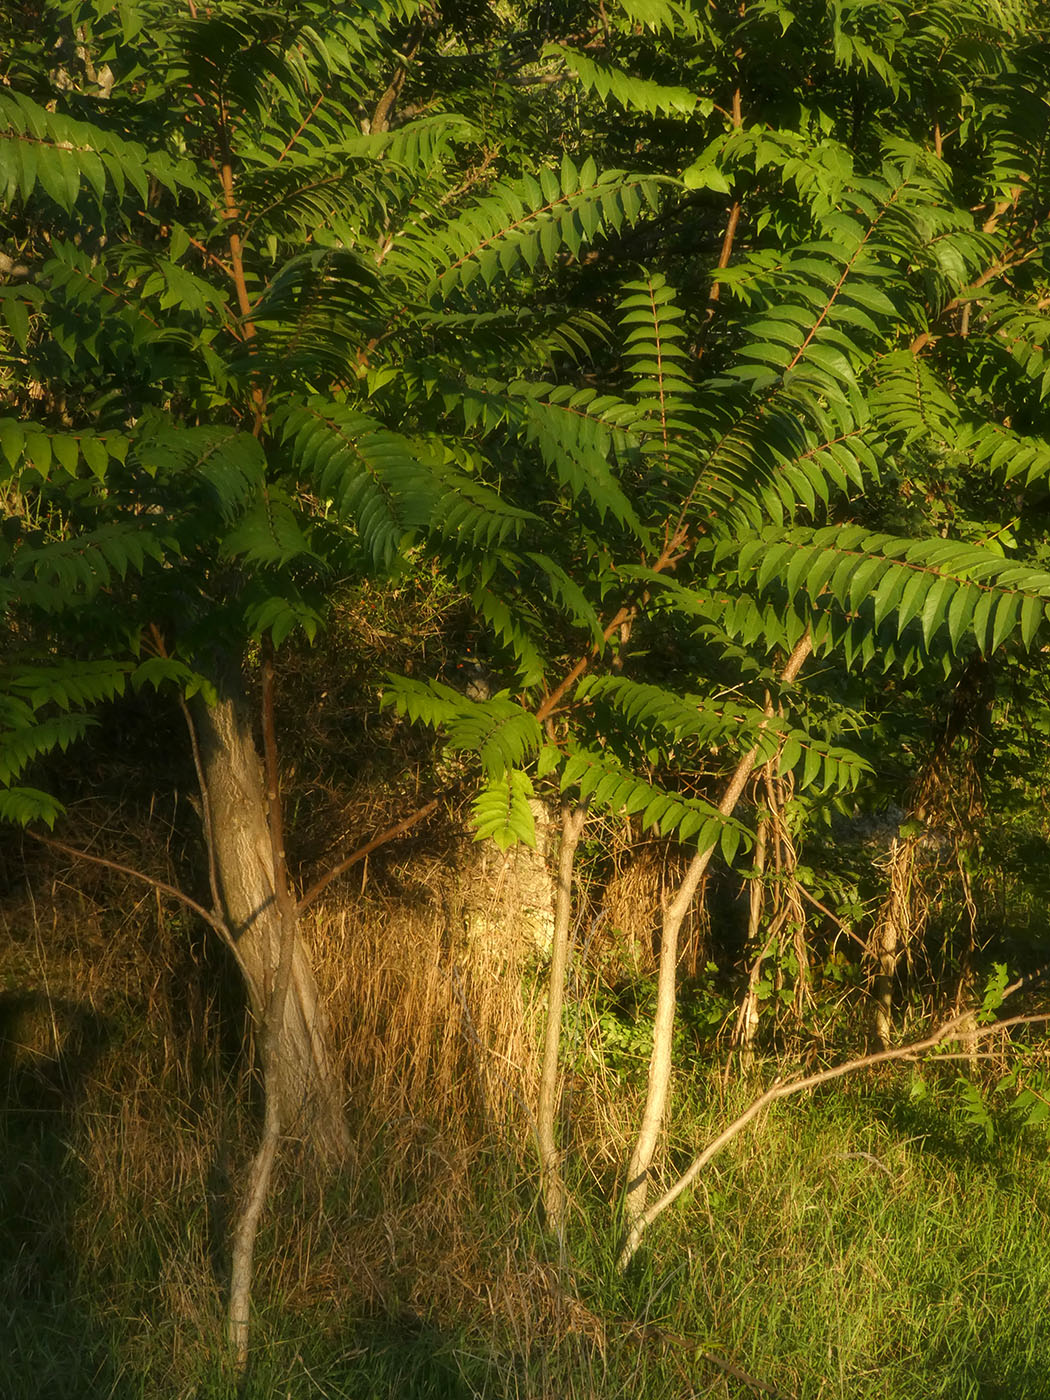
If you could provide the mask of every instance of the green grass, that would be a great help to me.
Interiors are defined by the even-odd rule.
[[[659,1221],[627,1278],[616,1275],[608,1199],[614,1151],[573,1154],[576,1209],[562,1260],[537,1227],[529,1162],[506,1140],[455,1141],[435,1125],[368,1131],[355,1162],[323,1190],[286,1162],[261,1244],[254,1354],[250,1374],[238,1388],[223,1356],[221,1280],[210,1230],[207,1173],[216,1124],[182,1111],[154,1084],[81,1086],[79,1104],[9,1102],[0,1126],[0,1393],[7,1400],[137,1400],[141,1397],[380,1400],[653,1400],[760,1395],[739,1373],[796,1400],[1035,1400],[1050,1395],[1050,1339],[1043,1320],[1050,1291],[1050,1174],[1045,1136],[1006,1129],[989,1145],[940,1092],[912,1102],[906,1072],[780,1106],[716,1160],[692,1192]],[[682,1161],[728,1112],[715,1075],[691,1081],[692,1107],[680,1102],[664,1162]]]
[[[989,1148],[942,1109],[915,1110],[898,1090],[831,1091],[820,1101],[782,1108],[713,1170],[674,1220],[667,1221],[651,1243],[651,1297],[664,1285],[656,1306],[668,1331],[689,1331],[786,1394],[847,1400],[977,1400],[1050,1394],[1050,1346],[1038,1321],[1050,1282],[1050,1254],[1046,1230],[1050,1198],[1045,1142],[1015,1135]]]

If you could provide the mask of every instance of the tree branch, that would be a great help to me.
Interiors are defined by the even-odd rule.
[[[380,833],[330,869],[311,886],[299,900],[296,911],[300,915],[307,909],[333,880],[377,849],[411,829],[437,809],[440,799],[435,797],[400,822]]]
[[[627,1165],[627,1181],[624,1206],[633,1231],[644,1214],[649,1172],[666,1111],[672,1073],[673,1033],[676,1003],[679,932],[717,847],[717,838],[695,853],[672,898],[664,909],[657,983],[657,996],[646,1100],[636,1141]],[[739,761],[728,782],[717,810],[724,818],[732,816],[754,768],[760,747],[756,744]],[[781,685],[792,685],[813,648],[808,630],[795,646],[780,675]],[[759,726],[759,732],[767,728],[772,717],[772,704],[767,701],[766,714]]]
[[[201,814],[208,866],[209,885],[215,910],[221,910],[223,905],[220,893],[216,866],[210,792],[208,788],[195,726],[188,706],[184,697],[180,691],[179,704],[187,726],[195,769],[197,775],[202,807]]]
[[[231,268],[238,305],[241,313],[245,341],[254,339],[256,331],[251,315],[252,308],[245,277],[243,258],[243,241],[238,225],[239,215],[234,192],[233,163],[225,106],[220,98],[219,111],[219,126],[221,149],[220,175],[223,198],[223,218],[227,226]],[[257,382],[250,391],[255,415],[256,436],[261,432],[265,407],[265,394]]]
[[[373,133],[387,131],[393,108],[405,84],[409,64],[418,51],[423,36],[424,24],[422,19],[417,19],[410,34],[410,45],[405,54],[388,87],[379,100],[373,113],[368,130]]]
[[[578,659],[552,692],[547,696],[535,712],[535,717],[541,724],[551,716],[574,683],[581,677],[601,651],[596,643],[588,653]],[[651,573],[661,573],[675,567],[682,557],[682,552],[689,542],[689,536],[679,521],[672,530],[669,522],[665,522],[665,542],[660,557],[651,565]],[[633,620],[639,610],[635,604],[621,606],[612,619],[603,629],[603,642],[607,642],[626,621]]]
[[[617,1261],[621,1270],[627,1267],[637,1250],[646,1229],[685,1192],[706,1165],[736,1137],[771,1103],[820,1086],[857,1071],[888,1063],[915,1058],[951,1039],[964,1027],[971,1039],[982,1038],[1017,1025],[1044,1024],[1050,1021],[1050,1013],[1017,1016],[974,1029],[970,1023],[974,1012],[967,1010],[952,1017],[928,1037],[906,1046],[875,1052],[793,1080],[776,1081],[702,1151],[678,1180],[645,1210],[632,1225]],[[1025,984],[1025,979],[1020,979],[1002,993],[1004,1000]]]
[[[806,900],[833,923],[841,932],[845,934],[862,948],[866,950],[868,945],[859,935],[840,919],[824,904],[807,890],[800,882],[796,881],[796,887],[802,897]]]
[[[141,881],[179,901],[206,922],[225,942],[243,970],[243,965],[234,939],[224,919],[218,914],[209,910],[179,889],[147,873],[119,862],[93,854],[37,832],[27,829],[24,834],[37,842],[66,854],[74,859],[92,863]]]
[[[276,163],[280,164],[288,154],[318,110],[324,99],[325,94],[323,91],[317,98],[310,111],[300,124],[293,136],[289,138],[279,155]]]
[[[731,258],[741,210],[740,198],[735,198],[731,206],[717,268],[720,272],[727,267]],[[742,125],[741,93],[739,87],[734,90],[731,119],[733,127],[738,131]],[[716,303],[720,296],[720,284],[716,276],[709,291],[707,318],[713,317]]]

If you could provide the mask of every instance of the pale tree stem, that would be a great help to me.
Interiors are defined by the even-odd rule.
[[[247,1364],[249,1354],[251,1294],[254,1268],[254,1247],[260,1221],[266,1202],[281,1131],[278,1096],[267,1089],[264,1122],[260,1143],[252,1163],[246,1197],[234,1234],[231,1253],[231,1281],[228,1314],[229,1336],[237,1369],[242,1372]]]
[[[872,984],[874,1004],[874,1028],[877,1041],[883,1050],[890,1049],[892,1036],[894,987],[900,956],[907,942],[914,920],[911,895],[915,858],[916,838],[895,836],[891,845],[890,862],[890,891],[878,915],[872,940],[876,961],[876,970]]]
[[[540,1079],[537,1119],[537,1134],[540,1158],[542,1199],[547,1222],[561,1241],[564,1233],[566,1195],[560,1168],[555,1132],[562,1019],[572,920],[572,887],[575,852],[587,819],[586,808],[565,801],[562,807],[562,827],[556,890],[555,914],[549,982],[546,1033]]]
[[[975,1041],[1017,1025],[1042,1024],[1050,1020],[1050,1013],[1018,1016],[973,1029],[971,1011],[966,1011],[948,1020],[928,1037],[904,1047],[873,1053],[794,1080],[776,1081],[714,1139],[694,1160],[687,1170],[656,1200],[632,1222],[618,1261],[621,1270],[625,1269],[638,1249],[646,1229],[689,1188],[704,1167],[746,1128],[764,1109],[777,1100],[793,1096],[863,1069],[900,1060],[913,1059],[964,1033]],[[1023,979],[1004,992],[1004,998],[1031,979]]]
[[[272,641],[267,636],[263,641],[262,688],[262,724],[267,802],[267,824],[270,838],[275,900],[280,920],[281,940],[277,969],[260,1028],[260,1046],[264,1081],[265,1109],[261,1139],[251,1169],[246,1200],[235,1230],[232,1250],[229,1313],[229,1334],[238,1370],[243,1372],[248,1360],[250,1336],[250,1313],[255,1240],[267,1197],[286,1112],[282,1099],[279,1066],[281,1035],[292,977],[298,930],[296,904],[289,885],[284,844],[283,815],[280,792],[273,695],[274,678]]]
[[[652,1049],[648,1078],[646,1101],[636,1142],[628,1164],[624,1207],[627,1220],[633,1226],[645,1209],[649,1172],[664,1119],[671,1083],[679,934],[700,883],[711,861],[717,842],[713,842],[694,856],[671,903],[666,907],[663,919]],[[757,744],[740,761],[731,777],[718,809],[723,818],[731,816],[753,771],[759,751]],[[780,675],[781,685],[793,683],[813,647],[808,631],[795,646]],[[762,729],[772,717],[768,714],[759,724]]]
[[[739,1010],[733,1036],[733,1045],[740,1049],[742,1065],[746,1068],[751,1063],[760,1017],[758,1005],[758,987],[762,967],[771,947],[771,938],[761,945],[759,939],[765,902],[765,872],[769,819],[763,815],[757,823],[754,856],[754,873],[749,882],[749,916],[745,950],[751,961],[747,988]],[[727,1074],[730,1063],[727,1059]]]

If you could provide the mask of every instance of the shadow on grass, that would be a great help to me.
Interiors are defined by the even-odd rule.
[[[451,1337],[415,1318],[405,1317],[395,1321],[372,1324],[367,1331],[358,1328],[357,1341],[362,1353],[341,1377],[344,1394],[351,1400],[370,1400],[374,1397],[403,1397],[407,1400],[471,1400],[479,1394],[492,1393],[486,1383],[491,1363],[480,1358],[466,1359],[457,1349],[458,1338]]]
[[[290,1345],[287,1336],[271,1348],[260,1342],[247,1374],[239,1385],[229,1382],[206,1394],[229,1400],[269,1400],[276,1395],[293,1400],[310,1400],[323,1395],[345,1400],[481,1400],[482,1396],[500,1400],[519,1392],[505,1370],[466,1344],[461,1336],[448,1333],[413,1316],[354,1322],[341,1346],[331,1335],[303,1337],[299,1345]]]
[[[1027,1337],[1003,1340],[1002,1350],[991,1348],[979,1357],[970,1358],[955,1367],[959,1376],[958,1381],[943,1392],[945,1400],[1050,1400],[1050,1369],[1045,1347],[1033,1346],[1034,1335]]]
[[[0,993],[0,1335],[0,1393],[8,1400],[110,1400],[119,1394],[103,1332],[80,1302],[79,1265],[72,1243],[73,1219],[85,1183],[76,1150],[77,1115],[87,1081],[109,1040],[107,1021],[86,1004],[69,999],[53,999],[43,991],[21,990]]]

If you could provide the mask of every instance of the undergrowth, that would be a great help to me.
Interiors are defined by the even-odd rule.
[[[0,1018],[0,1337],[0,1394],[10,1400],[97,1400],[344,1397],[348,1400],[648,1400],[777,1395],[806,1400],[989,1400],[1050,1395],[1050,1352],[1040,1315],[1050,1288],[1050,1167],[1045,1134],[992,1105],[983,1120],[958,1087],[959,1064],[901,1068],[781,1105],[736,1140],[655,1227],[626,1279],[614,1270],[619,1171],[639,1109],[636,1045],[608,1031],[609,995],[578,1003],[562,1130],[573,1207],[563,1248],[542,1231],[529,1122],[541,988],[520,948],[487,946],[470,960],[450,945],[440,913],[375,902],[321,912],[314,932],[328,977],[334,1041],[343,1048],[354,1150],[338,1171],[322,1178],[296,1143],[286,1145],[260,1243],[253,1362],[239,1387],[225,1362],[223,1312],[228,1224],[258,1127],[249,1072],[224,1043],[218,968],[200,971],[197,990],[173,976],[186,930],[158,921],[144,962],[142,927],[106,932],[103,904],[66,895],[67,925],[33,926],[25,909],[8,908]],[[726,1082],[714,1039],[686,1059],[662,1163],[667,1180],[754,1092],[735,1071]]]

